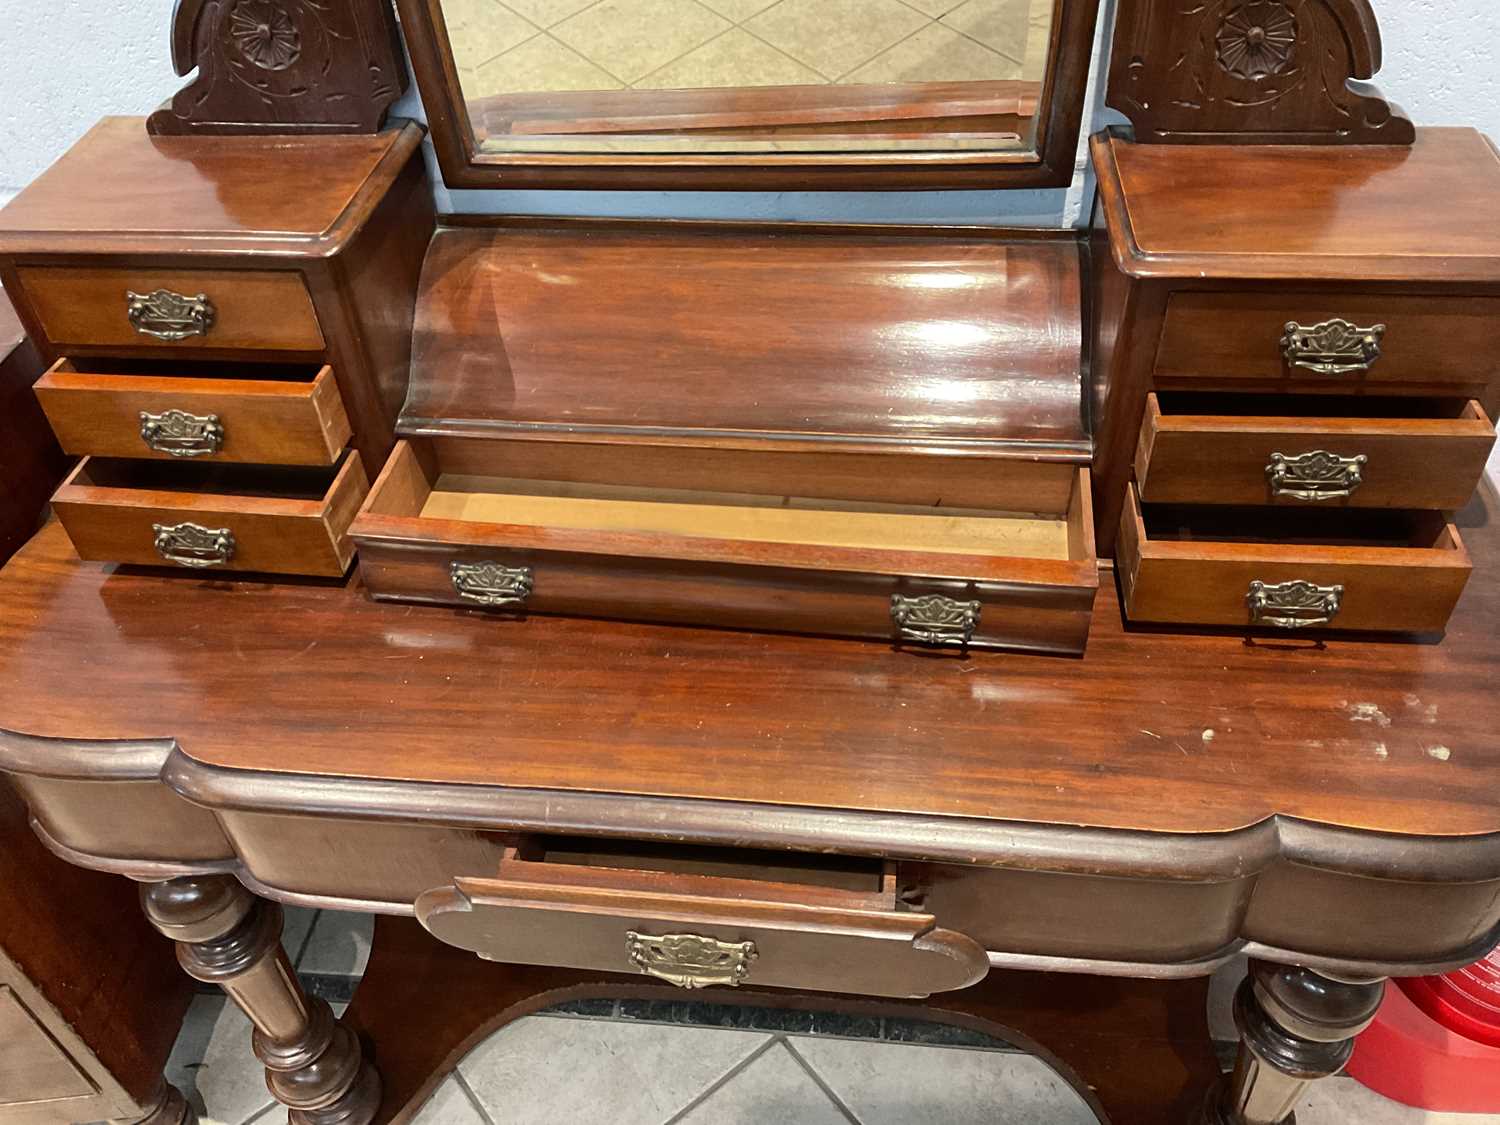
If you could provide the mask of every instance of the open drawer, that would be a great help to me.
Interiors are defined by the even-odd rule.
[[[495,961],[644,974],[689,989],[747,984],[898,997],[920,997],[970,986],[986,976],[989,961],[983,948],[967,936],[939,928],[933,915],[902,908],[892,866],[826,857],[771,856],[731,849],[681,849],[556,839],[525,842],[506,851],[497,873],[458,878],[417,898],[416,917],[437,938]]]
[[[1148,396],[1135,465],[1141,498],[1148,503],[1269,504],[1446,509],[1463,508],[1478,484],[1496,436],[1493,425],[1478,402],[1467,398],[1406,398],[1350,396],[1306,396],[1160,392]]]
[[[56,492],[52,505],[81,558],[88,560],[314,576],[342,576],[354,556],[347,529],[369,486],[358,453],[351,450],[337,467],[324,469],[271,468],[86,458]]]
[[[1087,470],[1077,468],[1066,510],[1024,515],[874,502],[657,488],[445,473],[430,447],[399,443],[352,528],[372,596],[521,612],[606,617],[890,639],[915,644],[1016,648],[1075,653],[1084,647],[1097,579]]]
[[[331,367],[317,365],[220,363],[185,361],[63,358],[36,383],[36,393],[64,450],[77,455],[297,465],[328,465],[338,460],[352,432]]]
[[[1444,629],[1473,568],[1456,528],[1441,513],[1408,511],[1142,507],[1136,487],[1131,484],[1122,517],[1117,560],[1127,615],[1134,621],[1295,629],[1335,629],[1432,633]]]

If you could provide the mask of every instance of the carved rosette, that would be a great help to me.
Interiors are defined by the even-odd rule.
[[[302,51],[300,30],[284,7],[273,0],[239,0],[230,12],[228,33],[243,58],[263,70],[277,71],[286,69],[297,61]]]
[[[1258,0],[1234,9],[1224,19],[1217,36],[1219,65],[1229,73],[1248,80],[1258,80],[1281,73],[1291,64],[1298,33],[1296,17],[1290,8],[1279,0]]]

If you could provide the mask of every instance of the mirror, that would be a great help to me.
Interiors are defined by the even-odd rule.
[[[455,188],[778,190],[1047,187],[1071,182],[1100,0],[396,0],[444,180]]]
[[[1054,23],[1054,0],[438,0],[478,154],[580,155],[921,154],[989,153],[1034,155]]]

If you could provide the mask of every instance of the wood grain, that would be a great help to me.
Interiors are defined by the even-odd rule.
[[[0,288],[0,483],[0,563],[9,558],[37,529],[47,500],[68,465],[39,405],[32,386],[46,368],[35,346],[27,337],[4,290]]]

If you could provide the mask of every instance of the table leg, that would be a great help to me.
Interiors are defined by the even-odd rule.
[[[1372,1022],[1384,996],[1385,981],[1338,981],[1306,969],[1252,961],[1249,976],[1236,995],[1235,1016],[1242,1040],[1234,1072],[1225,1085],[1212,1096],[1203,1113],[1204,1125],[1294,1125],[1296,1104],[1310,1083],[1337,1074],[1349,1061],[1356,1036]]]
[[[154,1105],[140,1117],[131,1119],[128,1125],[198,1125],[198,1117],[181,1092],[174,1086],[163,1082]],[[127,1125],[122,1119],[110,1125]]]
[[[281,945],[282,911],[279,905],[255,897],[229,876],[185,877],[142,887],[142,908],[157,929],[177,942],[178,958],[184,970],[195,979],[219,985],[254,1023],[253,1050],[266,1068],[269,1090],[290,1112],[290,1125],[369,1125],[380,1103],[380,1080],[350,1027],[335,1019],[326,1001],[306,996]]]

